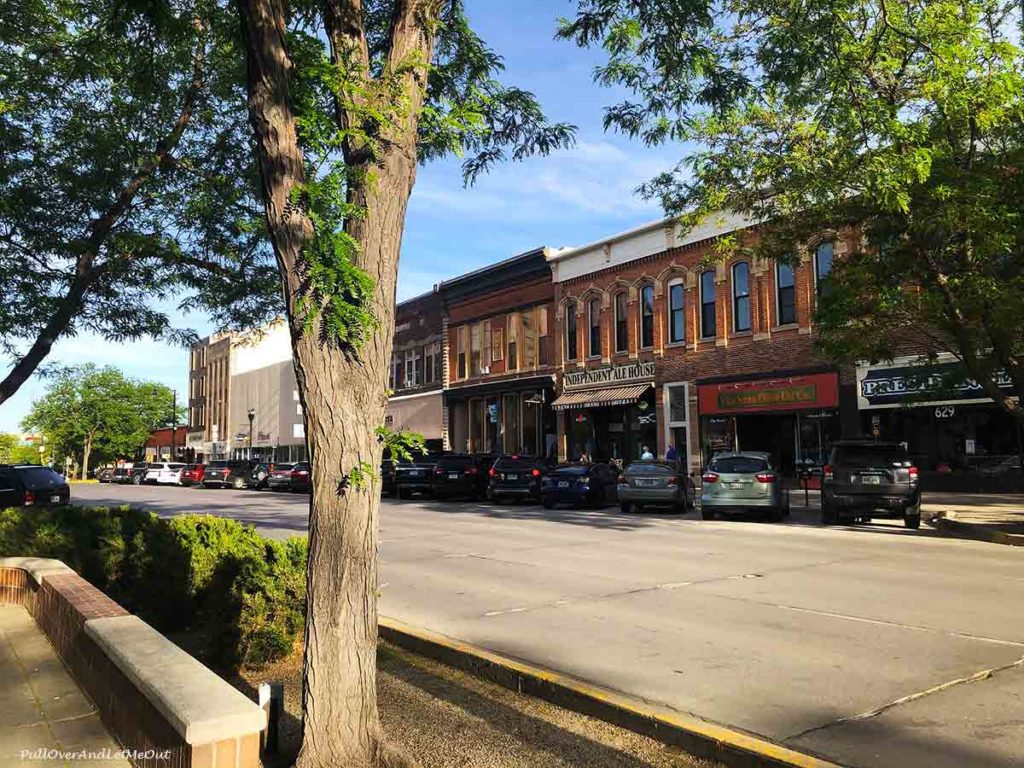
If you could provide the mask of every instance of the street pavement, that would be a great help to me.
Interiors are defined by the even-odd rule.
[[[380,612],[384,615],[668,706],[737,727],[851,766],[958,768],[1024,766],[1024,612],[1020,611],[1024,572],[1024,551],[1017,548],[943,538],[926,528],[910,532],[895,523],[829,528],[816,525],[817,508],[803,509],[796,494],[791,524],[698,520],[694,515],[620,514],[616,506],[597,511],[433,501],[384,501],[381,518]],[[82,485],[72,491],[79,501],[142,504],[164,514],[203,510],[252,522],[272,536],[304,532],[307,497],[243,491]]]

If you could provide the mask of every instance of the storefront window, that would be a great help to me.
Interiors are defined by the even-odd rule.
[[[591,357],[600,357],[601,353],[601,330],[600,326],[601,304],[601,298],[593,298],[588,303],[589,350],[587,354]]]
[[[669,343],[680,343],[685,341],[684,287],[682,280],[676,279],[670,283],[668,288],[669,310]]]
[[[540,443],[542,411],[543,406],[539,392],[527,392],[522,394],[522,438],[520,452],[527,455],[543,456],[543,449]]]
[[[701,337],[706,338],[714,338],[716,334],[715,283],[714,282],[715,274],[713,270],[707,270],[700,275],[701,325]]]
[[[518,394],[505,394],[502,399],[503,410],[502,415],[502,442],[504,453],[518,453],[520,449],[520,402]]]
[[[778,263],[776,269],[778,320],[779,325],[793,324],[797,322],[796,307],[795,279],[794,270],[790,264]]]
[[[654,342],[654,290],[653,286],[648,284],[643,286],[640,291],[641,306],[640,329],[640,344],[641,348],[649,348],[653,346]]]
[[[732,269],[733,307],[733,319],[734,331],[739,332],[749,331],[751,327],[750,302],[750,284],[749,265],[745,262],[741,262],[734,265]]]
[[[628,348],[628,297],[627,292],[623,291],[616,294],[614,300],[615,312],[615,352],[626,352]]]

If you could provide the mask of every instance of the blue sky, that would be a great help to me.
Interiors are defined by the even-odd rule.
[[[680,147],[649,149],[621,136],[602,131],[603,108],[623,95],[592,84],[591,76],[601,54],[553,40],[557,17],[572,15],[574,0],[522,0],[509,4],[486,0],[467,0],[474,26],[506,61],[504,80],[535,92],[550,119],[575,123],[579,128],[577,148],[548,156],[500,166],[467,190],[463,187],[457,158],[421,167],[410,203],[399,277],[399,300],[428,291],[436,282],[539,246],[580,245],[660,217],[657,203],[643,201],[632,192],[636,186],[679,161]],[[151,341],[117,345],[94,337],[85,336],[58,342],[50,361],[66,364],[91,363],[116,366],[131,376],[163,382],[185,396],[187,377],[187,351]],[[45,390],[45,381],[35,377],[0,408],[0,431],[15,431],[33,401]],[[206,317],[182,316],[177,323],[207,334],[211,329]]]

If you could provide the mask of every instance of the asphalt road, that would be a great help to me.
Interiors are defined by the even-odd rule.
[[[791,524],[713,521],[654,514],[623,516],[612,506],[602,511],[544,510],[539,507],[389,500],[384,503],[381,524],[381,614],[771,738],[851,766],[970,768],[1024,766],[1024,550],[939,537],[927,529],[913,533],[893,524],[824,529],[814,524],[817,511],[795,508]],[[121,486],[74,486],[76,499],[108,503],[140,503],[166,515],[202,509],[252,522],[274,536],[304,532],[307,498],[266,493]]]

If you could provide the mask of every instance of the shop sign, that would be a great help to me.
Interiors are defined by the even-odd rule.
[[[734,382],[712,385],[699,385],[698,390],[698,400],[701,414],[758,412],[834,408],[838,405],[838,379],[835,373],[826,373],[789,377],[777,379]]]
[[[186,433],[186,439],[185,443],[188,448],[198,448],[203,445],[205,436],[203,431],[195,431]]]
[[[859,409],[865,409],[920,405],[936,406],[970,402],[991,402],[977,382],[958,375],[959,367],[957,362],[940,362],[928,365],[912,364],[919,358],[904,358],[903,362],[899,362],[886,366],[869,366],[859,367],[857,373]],[[1005,371],[999,371],[993,376],[999,389],[1011,394],[1015,391],[1010,377]]]
[[[563,390],[569,390],[587,388],[605,384],[629,382],[654,379],[655,373],[655,364],[651,362],[637,362],[632,364],[610,366],[580,371],[568,372],[564,374],[563,383]]]

